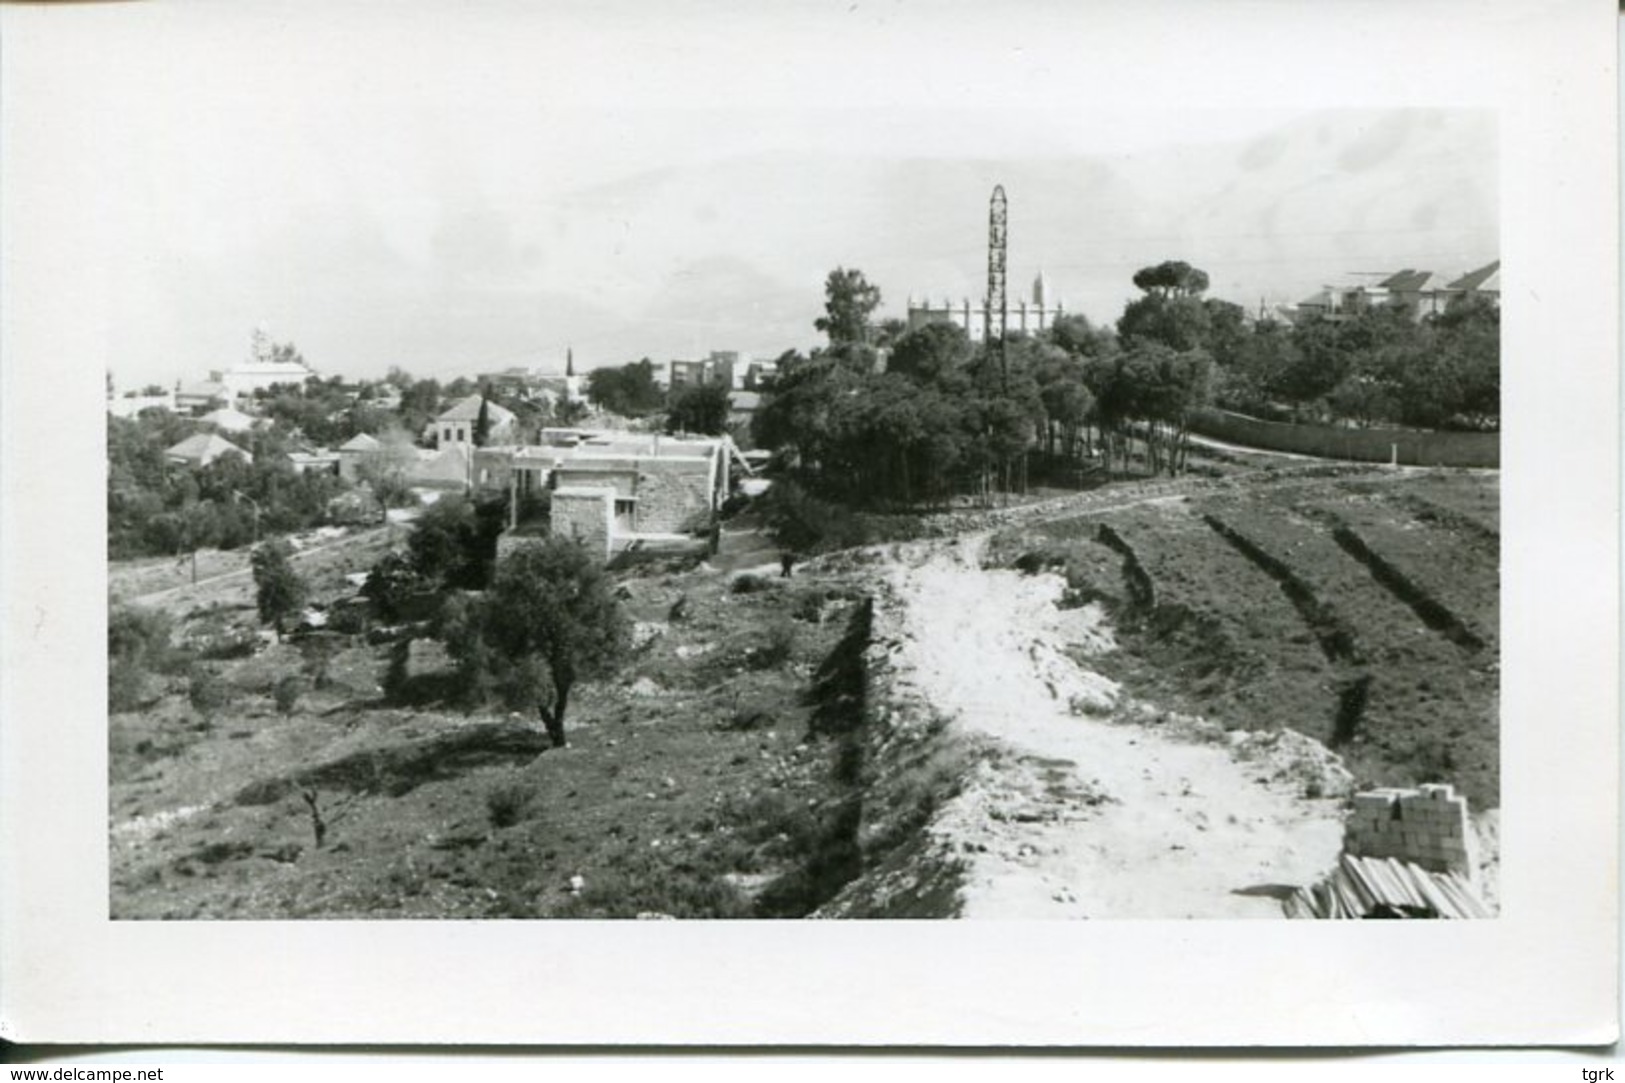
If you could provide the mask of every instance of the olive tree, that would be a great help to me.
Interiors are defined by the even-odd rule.
[[[274,624],[279,635],[284,631],[287,618],[296,614],[303,608],[307,595],[307,585],[291,565],[292,548],[286,540],[278,538],[260,544],[254,551],[251,558],[252,573],[256,588],[256,604],[261,620]]]
[[[611,671],[628,647],[628,628],[604,568],[581,545],[568,538],[553,537],[512,550],[498,561],[489,590],[467,616],[465,628],[479,640],[471,643],[465,633],[461,647],[448,638],[448,646],[458,653],[475,652],[497,661],[508,670],[508,680],[521,679],[527,686],[554,748],[566,745],[565,718],[570,696],[577,682]]]

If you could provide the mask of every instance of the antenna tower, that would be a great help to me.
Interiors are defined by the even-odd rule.
[[[1002,185],[995,185],[990,204],[988,255],[988,283],[985,309],[984,342],[992,357],[998,365],[1002,380],[1007,383],[1007,374],[1005,368],[1005,338],[1007,314],[1006,282],[1007,232],[1007,201]]]

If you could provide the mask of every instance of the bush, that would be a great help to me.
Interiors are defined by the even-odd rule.
[[[108,635],[109,658],[126,661],[144,669],[162,670],[170,657],[172,622],[167,614],[161,611],[128,606],[115,606],[109,614]]]
[[[794,619],[816,624],[821,624],[823,620],[825,599],[824,594],[820,591],[812,591],[801,594],[793,605],[791,614]]]
[[[415,507],[419,504],[418,496],[401,474],[383,474],[372,482],[373,497],[386,509]]]
[[[787,621],[776,623],[769,628],[763,644],[751,650],[747,657],[748,663],[752,669],[764,670],[778,667],[788,661],[792,655],[796,644],[796,632],[794,626]]]
[[[388,665],[382,682],[382,688],[385,701],[392,704],[398,704],[404,701],[408,685],[409,671],[408,663],[411,641],[409,637],[395,642],[390,648]]]
[[[276,708],[280,714],[291,715],[295,709],[303,690],[303,682],[296,676],[289,674],[279,679],[273,687],[273,697]]]
[[[222,678],[212,670],[204,666],[199,665],[193,667],[187,674],[188,692],[188,702],[196,713],[205,721],[211,721],[220,708],[229,700],[229,690]]]
[[[485,801],[490,823],[495,828],[508,827],[518,823],[528,809],[533,796],[532,789],[520,783],[512,782],[498,785],[487,791]]]
[[[737,594],[746,594],[764,592],[774,588],[774,580],[752,573],[744,573],[734,578],[730,586],[731,592]]]
[[[378,559],[369,571],[367,579],[360,592],[369,602],[375,615],[385,621],[403,620],[403,611],[413,596],[427,589],[429,584],[417,571],[413,561],[406,553],[389,552]]]
[[[149,671],[169,669],[177,656],[170,643],[172,623],[167,615],[160,611],[117,605],[109,613],[108,636],[108,708],[115,712],[136,710],[147,704],[146,687]]]
[[[283,631],[288,619],[296,615],[304,606],[309,591],[304,579],[293,569],[291,561],[293,549],[285,539],[276,538],[263,543],[254,550],[251,560],[253,578],[256,586],[256,605],[261,620],[275,625],[279,634]]]
[[[774,484],[757,502],[769,533],[779,545],[796,553],[820,553],[889,541],[912,541],[922,535],[919,519],[908,515],[885,515],[857,512],[845,505],[811,496],[792,481],[782,480]]]
[[[722,723],[720,728],[726,731],[737,732],[748,732],[772,728],[775,718],[771,710],[771,705],[763,703],[746,703],[735,707],[730,715]]]
[[[145,692],[147,680],[145,671],[138,665],[125,659],[112,659],[109,664],[108,679],[109,712],[126,712],[138,710],[147,704]]]

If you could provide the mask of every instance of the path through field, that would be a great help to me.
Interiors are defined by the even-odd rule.
[[[1111,632],[1098,608],[1057,609],[1063,581],[1057,576],[980,569],[984,535],[903,547],[891,578],[893,616],[900,630],[894,662],[900,680],[970,733],[991,740],[997,754],[979,765],[963,791],[939,816],[932,829],[969,863],[962,915],[971,918],[1218,918],[1283,916],[1277,898],[1283,887],[1314,883],[1335,865],[1342,841],[1337,801],[1304,799],[1298,787],[1274,781],[1263,763],[1238,759],[1231,742],[1178,736],[1169,727],[1121,721],[1127,702],[1112,682],[1077,665],[1065,651],[1098,653],[1112,649]]]

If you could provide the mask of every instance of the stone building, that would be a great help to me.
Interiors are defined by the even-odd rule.
[[[988,312],[985,298],[974,303],[966,297],[956,304],[945,297],[938,305],[927,299],[916,300],[911,294],[907,308],[907,326],[910,331],[932,323],[950,323],[963,329],[971,341],[981,341],[985,335]],[[1009,333],[1034,334],[1044,330],[1065,314],[1062,302],[1052,294],[1044,274],[1040,272],[1033,282],[1030,299],[1013,298],[1006,305],[1006,328]]]
[[[516,538],[535,533],[534,526],[520,521],[519,511],[528,496],[546,491],[551,495],[550,533],[577,537],[608,555],[634,545],[688,545],[709,529],[729,490],[732,461],[737,452],[728,438],[678,438],[659,434],[552,430],[543,434],[555,442],[521,447],[476,449],[473,468],[476,489],[510,492],[513,514],[509,534]]]

